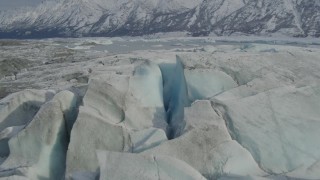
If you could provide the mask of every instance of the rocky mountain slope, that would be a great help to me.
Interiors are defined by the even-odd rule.
[[[296,36],[300,37],[311,36],[320,37],[320,3],[316,0],[197,0],[193,1],[173,0],[94,0],[58,0],[45,2],[34,8],[26,8],[0,12],[0,38],[29,37],[56,37],[103,36],[142,35],[151,34],[161,32],[174,32],[181,31],[194,36],[199,36],[212,34],[219,35],[245,34],[264,35],[277,35]]]

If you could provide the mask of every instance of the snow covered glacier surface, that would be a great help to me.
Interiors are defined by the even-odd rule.
[[[8,69],[0,68],[0,93],[3,97],[0,102],[0,179],[191,179],[320,179],[320,130],[320,51],[317,45],[292,46],[249,43],[217,43],[211,39],[205,38],[194,40],[172,40],[167,39],[155,40],[139,40],[139,45],[147,44],[151,49],[136,49],[132,46],[132,41],[125,43],[126,40],[111,41],[107,39],[73,39],[74,42],[57,39],[51,39],[39,41],[3,41],[0,46],[3,59],[0,59],[1,66]],[[14,66],[22,56],[27,63],[24,67]],[[121,46],[129,52],[108,52]],[[73,48],[73,46],[91,46],[88,48]]]

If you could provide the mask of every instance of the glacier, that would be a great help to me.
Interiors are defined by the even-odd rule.
[[[287,40],[282,42],[271,40],[246,40],[240,39],[222,40],[209,38],[160,39],[84,38],[80,39],[57,39],[0,41],[0,61],[6,63],[10,59],[17,59],[22,57],[31,62],[30,67],[0,75],[0,127],[0,179],[78,179],[192,179],[196,180],[211,179],[309,179],[315,180],[320,178],[319,128],[320,124],[320,51],[317,42]],[[72,49],[73,46],[89,46],[93,47]]]

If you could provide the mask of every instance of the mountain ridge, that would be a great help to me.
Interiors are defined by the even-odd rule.
[[[200,36],[212,34],[220,36],[238,34],[270,36],[276,34],[295,37],[320,37],[320,3],[315,0],[206,0],[189,1],[173,0],[122,0],[118,1],[112,0],[96,0],[92,1],[82,0],[60,0],[52,2],[50,1],[40,4],[37,8],[26,8],[0,12],[0,38],[71,37],[94,36],[136,36],[145,35],[163,32],[173,32],[182,31],[194,36]]]

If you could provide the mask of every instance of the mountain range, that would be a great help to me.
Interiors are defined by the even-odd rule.
[[[272,36],[281,35],[293,37],[320,37],[320,0],[57,0],[55,1],[45,1],[36,7],[27,7],[4,11],[0,11],[0,38],[36,38],[55,37],[114,36],[136,36],[145,35],[163,32],[183,32],[190,35],[195,36],[218,35],[216,36],[243,35],[251,35]]]

